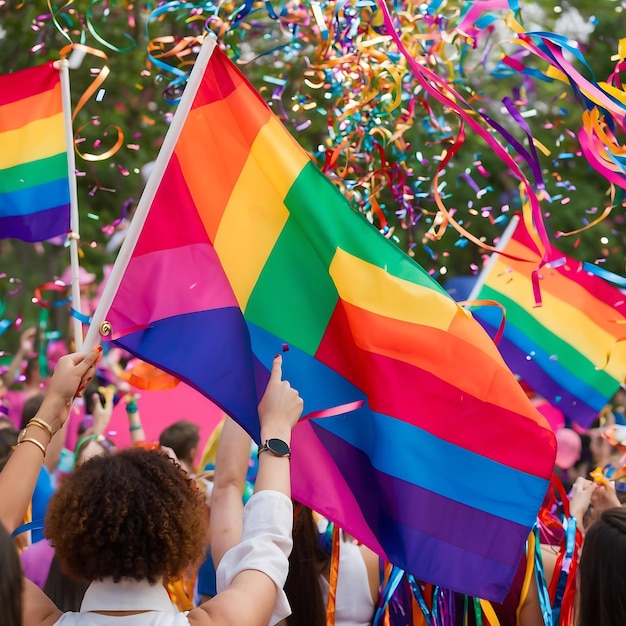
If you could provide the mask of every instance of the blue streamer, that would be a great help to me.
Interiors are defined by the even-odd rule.
[[[11,536],[14,538],[23,533],[33,530],[42,530],[44,527],[44,520],[35,520],[28,523],[23,524],[13,531]]]
[[[533,530],[535,537],[535,552],[533,556],[534,560],[535,576],[538,592],[540,606],[545,626],[553,626],[553,614],[549,596],[548,588],[544,573],[540,541],[539,529],[536,524]]]
[[[595,275],[622,288],[626,288],[626,278],[613,273],[599,266],[592,263],[587,262],[583,262],[583,270]]]
[[[554,624],[558,624],[559,620],[562,601],[569,573],[571,562],[575,547],[576,531],[576,521],[574,517],[571,517],[566,520],[566,553],[562,563],[561,570],[559,574],[558,584],[552,611],[552,620]]]
[[[404,575],[404,571],[396,566],[393,566],[388,581],[383,589],[383,593],[379,602],[379,606],[376,611],[373,620],[373,626],[377,626],[377,624],[381,623],[384,615],[384,613],[390,602]]]

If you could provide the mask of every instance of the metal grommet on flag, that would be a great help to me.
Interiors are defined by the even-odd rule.
[[[102,337],[108,337],[112,332],[112,327],[111,323],[105,320],[101,324],[99,328],[99,332]]]

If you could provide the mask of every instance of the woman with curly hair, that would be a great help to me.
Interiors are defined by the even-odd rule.
[[[51,501],[46,521],[46,535],[54,546],[62,568],[72,577],[90,583],[79,613],[61,613],[37,587],[24,581],[23,622],[29,626],[193,626],[268,626],[287,616],[290,610],[282,589],[286,578],[291,541],[292,504],[290,498],[289,455],[280,452],[289,449],[291,430],[302,413],[302,399],[282,378],[281,357],[275,358],[268,386],[259,406],[262,439],[269,442],[268,453],[261,455],[255,493],[245,508],[241,542],[224,555],[217,577],[222,593],[186,614],[175,611],[163,586],[203,557],[209,529],[204,497],[184,471],[162,452],[133,449],[91,459],[67,477]],[[50,382],[51,406],[57,410],[40,418],[54,432],[67,418],[67,410],[75,393],[83,391],[85,371],[62,360],[57,367],[67,371],[62,385]],[[29,471],[42,460],[41,450],[45,453],[46,427],[29,426],[22,441],[6,468],[17,481],[18,470]],[[0,476],[0,502],[11,498],[18,489]],[[83,360],[82,355],[70,355],[68,359]],[[26,481],[18,480],[21,490]],[[0,521],[4,520],[0,505]]]

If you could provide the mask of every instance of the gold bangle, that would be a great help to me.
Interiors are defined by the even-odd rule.
[[[37,446],[42,452],[45,459],[46,453],[46,449],[42,443],[37,440],[33,438],[30,438],[26,437],[21,439],[18,443],[16,447],[20,445],[25,442],[29,442]]]
[[[51,439],[55,434],[52,426],[47,423],[39,418],[33,417],[28,423],[26,427],[33,425],[37,426],[45,430],[49,433]]]

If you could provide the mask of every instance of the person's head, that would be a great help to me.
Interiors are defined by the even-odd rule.
[[[180,461],[190,468],[193,466],[199,443],[199,426],[186,420],[179,420],[171,425],[162,432],[159,438],[160,445],[168,447],[172,449]]]
[[[626,623],[626,595],[624,591],[626,584],[626,570],[624,566],[626,562],[626,509],[622,508],[606,509],[596,522],[592,524],[586,534],[579,566],[579,583],[580,617],[579,626],[621,626]]]
[[[41,370],[39,358],[36,356],[27,361],[24,371],[24,383],[32,387],[42,386],[44,379],[41,374]]]
[[[81,266],[78,269],[78,282],[81,295],[88,295],[90,291],[90,287],[94,282],[96,278],[95,274],[88,272]],[[72,269],[70,265],[64,271],[60,278],[67,288],[68,293],[71,293],[72,273]]]
[[[204,496],[184,471],[162,452],[134,448],[120,451],[110,456],[100,455],[89,460],[66,476],[60,487],[50,500],[45,520],[45,534],[54,547],[63,571],[73,579],[88,582],[110,578],[117,582],[123,579],[145,580],[151,583],[178,578],[188,565],[198,563],[204,556],[208,535],[208,519]]]
[[[0,420],[0,430],[8,428],[14,428],[12,422],[7,418],[1,415]]]
[[[0,429],[0,471],[3,469],[11,454],[14,446],[17,445],[18,431],[10,424]]]
[[[101,374],[97,374],[87,385],[83,393],[85,412],[86,415],[93,415],[95,398],[96,394],[101,405],[104,406],[106,400],[104,395],[100,389],[106,386],[107,382]]]
[[[81,438],[77,443],[74,454],[74,466],[81,465],[88,460],[96,456],[103,455],[112,455],[116,450],[114,442],[102,435],[91,434]]]
[[[28,398],[24,403],[22,408],[21,423],[21,427],[25,428],[32,418],[34,418],[41,406],[45,397],[43,393],[41,394],[37,394]]]
[[[21,596],[22,592],[22,570],[14,541],[1,523],[0,525],[0,621],[5,626],[21,626],[22,622]]]

